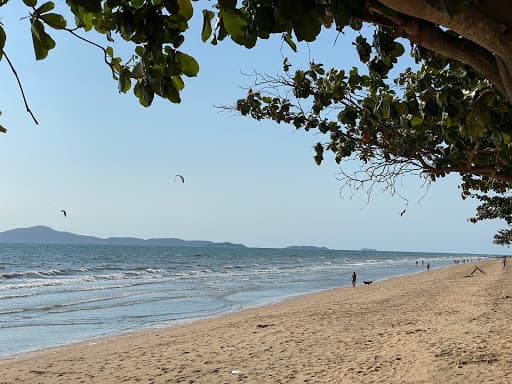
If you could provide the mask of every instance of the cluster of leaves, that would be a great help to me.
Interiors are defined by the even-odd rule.
[[[211,36],[211,42],[215,44],[228,36],[235,42],[248,48],[254,47],[258,39],[267,39],[272,34],[283,34],[283,38],[295,51],[296,47],[293,36],[299,41],[314,41],[323,27],[331,27],[334,23],[340,32],[345,26],[351,25],[354,29],[360,29],[362,25],[357,16],[366,12],[365,1],[329,1],[285,0],[278,1],[268,0],[243,0],[242,7],[237,8],[237,0],[219,0],[217,5],[218,13],[217,25],[213,34],[211,22],[215,15],[212,11],[203,11],[204,17],[202,39],[206,42]]]
[[[22,0],[29,10],[32,39],[36,60],[43,60],[56,45],[50,30],[63,30],[103,50],[105,63],[111,68],[113,78],[118,82],[118,90],[126,94],[133,86],[133,92],[143,106],[150,106],[155,94],[174,103],[181,102],[180,93],[184,87],[183,76],[197,76],[200,67],[193,57],[180,50],[185,39],[184,34],[188,29],[188,23],[193,14],[192,0],[65,0],[75,22],[71,24],[63,15],[54,11],[55,5],[52,1]],[[219,0],[212,10],[203,10],[202,40],[215,44],[228,36],[235,42],[248,48],[254,46],[258,38],[267,38],[274,33],[283,33],[286,42],[295,50],[292,32],[298,40],[313,41],[323,26],[330,26],[335,19],[337,26],[347,25],[353,20],[350,15],[361,11],[361,5],[356,2],[339,2],[337,14],[330,14],[325,2],[295,1],[287,0],[279,2],[246,0],[241,8],[237,8],[237,0]],[[133,50],[131,57],[123,58],[115,54],[113,42],[119,37],[132,44]],[[93,30],[105,36],[111,44],[103,46],[77,34],[81,31],[87,32]],[[7,35],[0,24],[0,59],[1,61]],[[1,0],[0,6],[7,4],[9,0]]]
[[[478,194],[473,196],[484,202],[478,206],[476,212],[476,216],[469,219],[471,222],[475,223],[482,220],[504,219],[509,226],[510,227],[512,226],[512,197],[500,195],[498,196],[490,196]],[[512,242],[512,228],[500,229],[497,234],[494,235],[494,243],[501,245],[510,245]]]
[[[56,45],[47,28],[63,30],[102,49],[105,61],[111,69],[113,77],[118,83],[119,91],[125,93],[133,86],[133,92],[143,106],[151,105],[155,94],[174,103],[180,103],[180,92],[184,87],[183,75],[190,77],[198,75],[199,65],[193,57],[179,50],[184,40],[184,33],[188,28],[188,22],[193,14],[192,0],[154,0],[150,1],[140,0],[67,0],[66,3],[74,16],[75,26],[68,29],[68,23],[63,15],[52,12],[55,6],[52,0],[39,4],[38,0],[22,0],[30,9],[29,13],[34,51],[37,60],[45,59],[49,53]],[[87,31],[93,30],[105,36],[111,44],[116,37],[132,43],[133,51],[131,56],[124,59],[115,55],[113,45],[108,45],[104,47],[77,34],[78,30]],[[0,26],[0,45],[3,49],[5,41],[5,33]]]
[[[512,107],[487,81],[470,68],[416,47],[413,52],[420,66],[418,71],[405,70],[393,82],[387,81],[387,75],[403,48],[390,31],[382,28],[375,32],[371,45],[362,35],[356,38],[355,44],[362,62],[367,63],[368,73],[360,74],[356,67],[347,72],[335,69],[325,70],[322,65],[311,63],[309,69],[292,72],[285,61],[284,75],[277,78],[266,78],[262,88],[273,90],[266,93],[251,89],[246,97],[237,101],[236,108],[242,115],[292,124],[298,129],[316,130],[329,136],[326,142],[319,142],[315,147],[315,160],[319,165],[324,157],[324,151],[331,151],[337,163],[356,156],[361,161],[365,170],[361,183],[375,180],[392,182],[397,175],[418,170],[432,181],[451,173],[463,174],[461,186],[463,197],[473,197],[484,201],[474,222],[485,219],[512,217],[503,210],[493,216],[483,214],[499,199],[504,199],[502,204],[510,204],[510,200],[502,196],[512,185]],[[495,242],[502,244],[504,238],[511,239],[510,231],[506,230],[497,235]],[[489,192],[501,194],[490,200]],[[283,94],[289,97],[275,96]]]

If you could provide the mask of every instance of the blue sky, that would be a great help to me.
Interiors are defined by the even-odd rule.
[[[132,94],[118,94],[117,87],[98,50],[62,33],[51,32],[58,44],[45,61],[35,62],[28,20],[20,20],[18,5],[3,7],[0,16],[8,35],[6,50],[20,75],[30,106],[41,124],[35,125],[25,110],[16,82],[4,59],[0,63],[0,122],[10,130],[0,137],[0,158],[2,182],[0,205],[0,231],[35,225],[48,225],[55,229],[96,236],[172,237],[236,242],[259,247],[281,247],[295,244],[325,246],[337,249],[358,249],[362,247],[392,250],[486,253],[506,253],[508,249],[492,245],[492,236],[499,226],[498,222],[471,224],[466,219],[473,214],[476,202],[461,200],[456,177],[450,177],[431,186],[428,192],[416,178],[405,178],[400,192],[410,200],[405,216],[398,215],[404,207],[403,200],[376,189],[368,203],[365,192],[349,197],[352,191],[340,190],[341,184],[336,177],[339,167],[329,156],[319,168],[313,161],[313,145],[323,137],[288,126],[256,121],[218,110],[214,105],[228,105],[244,95],[252,80],[243,74],[255,72],[278,74],[285,54],[294,65],[305,64],[311,59],[347,69],[358,63],[350,38],[326,32],[317,43],[299,45],[299,53],[295,54],[277,38],[262,42],[249,51],[226,40],[215,47],[202,43],[199,34],[201,15],[198,9],[182,50],[196,57],[201,67],[199,77],[186,80],[182,104],[176,105],[156,99],[151,108],[142,108]],[[175,173],[185,176],[185,184],[173,182]],[[65,219],[59,209],[69,211]]]

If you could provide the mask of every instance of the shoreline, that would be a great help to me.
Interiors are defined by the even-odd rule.
[[[476,263],[460,264],[382,280],[369,285],[348,286],[286,298],[274,304],[251,308],[163,328],[154,328],[105,337],[0,358],[0,383],[117,383],[121,382],[180,383],[244,382],[249,383],[333,383],[401,382],[429,383],[443,380],[449,382],[512,382],[512,319],[512,266],[502,267],[501,260],[489,259]],[[486,276],[477,272],[470,278],[466,277],[477,264],[486,272]]]
[[[261,302],[249,304],[236,309],[231,309],[223,312],[177,320],[173,322],[165,322],[144,327],[129,329],[119,332],[95,336],[73,341],[66,343],[48,346],[22,352],[13,353],[5,355],[0,355],[0,363],[4,360],[20,358],[26,355],[41,353],[84,343],[94,343],[106,339],[113,339],[124,336],[135,335],[142,333],[183,326],[201,321],[215,319],[245,311],[250,310],[274,306],[289,300],[299,299],[305,296],[336,290],[343,289],[351,287],[351,283],[347,280],[347,284],[336,287],[292,294],[275,298],[269,298]],[[392,279],[420,274],[426,271],[425,266],[417,266],[421,269],[414,272],[399,274],[372,281],[374,284]],[[432,270],[447,268],[451,267],[452,263],[450,265],[432,268]],[[488,259],[481,260],[488,260],[494,256],[488,255]],[[476,261],[468,263],[473,265]]]

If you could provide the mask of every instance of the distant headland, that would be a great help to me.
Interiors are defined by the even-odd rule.
[[[314,246],[306,245],[294,245],[292,246],[287,246],[285,249],[305,250],[323,250],[327,251],[330,250],[329,248],[325,247]]]
[[[157,238],[143,239],[131,237],[117,237],[101,238],[90,236],[80,235],[68,232],[58,231],[46,226],[35,226],[26,228],[18,228],[2,232],[0,232],[0,243],[53,244],[81,244],[86,245],[90,244],[105,245],[129,245],[164,246],[214,247],[246,247],[246,245],[227,242],[217,242],[201,240],[184,240],[176,238]]]

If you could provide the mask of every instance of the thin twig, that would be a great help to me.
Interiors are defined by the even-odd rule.
[[[27,112],[30,114],[34,121],[37,125],[39,124],[29,106],[26,98],[24,92],[21,82],[21,81],[13,65],[5,51],[2,48],[2,53],[3,55],[6,59],[10,68],[14,75],[18,83],[22,96]]]
[[[64,30],[68,32],[75,37],[98,48],[102,50],[104,54],[104,60],[106,64],[110,67],[113,74],[117,74],[112,66],[108,61],[107,56],[107,50],[102,46],[92,41],[85,38],[74,32],[76,30],[74,29],[65,28]]]

